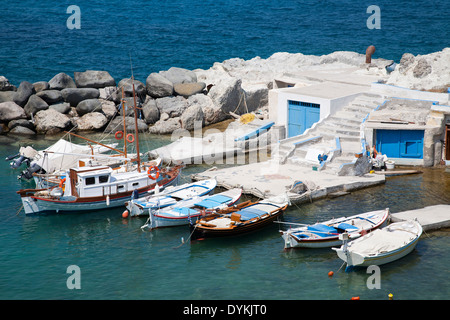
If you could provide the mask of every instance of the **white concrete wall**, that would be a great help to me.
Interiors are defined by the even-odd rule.
[[[374,82],[371,86],[371,91],[385,96],[402,98],[423,100],[436,101],[442,104],[449,104],[450,94],[446,93],[439,93],[424,91],[414,90],[406,88]]]

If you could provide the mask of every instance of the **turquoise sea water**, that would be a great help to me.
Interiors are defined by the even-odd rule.
[[[16,85],[25,80],[32,82],[51,79],[56,73],[63,72],[73,75],[73,71],[84,71],[88,69],[109,71],[116,81],[130,76],[130,53],[136,79],[144,81],[149,73],[167,69],[173,66],[191,69],[201,68],[208,69],[216,62],[236,57],[250,59],[256,56],[266,58],[276,52],[284,51],[294,53],[321,55],[340,50],[364,53],[369,44],[377,47],[374,56],[399,61],[403,53],[424,54],[441,50],[449,45],[450,25],[448,21],[450,7],[446,1],[419,0],[415,1],[400,0],[396,1],[316,0],[180,0],[164,1],[112,0],[107,2],[90,0],[36,1],[29,0],[15,1],[2,0],[0,16],[0,73]],[[81,29],[68,30],[66,23],[70,15],[65,12],[70,5],[78,5],[81,12]],[[366,12],[368,7],[375,4],[379,6],[381,13],[381,29],[368,29],[366,23],[371,14]]]
[[[16,215],[21,202],[15,191],[27,186],[16,179],[17,172],[10,169],[7,161],[0,161],[0,192],[2,201],[0,231],[0,299],[93,299],[234,300],[349,299],[356,295],[363,299],[386,300],[391,292],[396,300],[417,299],[448,299],[450,293],[448,284],[450,256],[448,232],[435,232],[424,235],[413,252],[401,260],[381,267],[381,289],[368,289],[366,284],[370,275],[363,269],[350,273],[339,270],[343,263],[331,249],[285,251],[279,232],[279,225],[275,224],[258,232],[233,238],[213,239],[182,244],[181,238],[189,239],[188,226],[144,232],[139,228],[145,223],[145,218],[122,219],[123,208],[88,213],[61,215],[25,216],[22,212]],[[437,204],[450,203],[450,174],[442,169],[426,169],[423,174],[388,179],[384,185],[358,191],[346,196],[333,199],[325,199],[289,208],[284,215],[284,220],[290,222],[310,223],[387,207],[396,212]],[[68,290],[66,283],[69,276],[66,272],[69,265],[78,265],[81,271],[81,290]],[[151,148],[167,143],[168,139],[148,135],[141,138],[144,144]],[[0,157],[4,158],[17,150],[18,142],[9,141],[0,147]],[[204,170],[207,166],[195,166],[184,169],[183,180],[187,181],[190,174]],[[35,147],[48,145],[51,141],[34,141]],[[328,271],[335,271],[333,278],[328,278]]]

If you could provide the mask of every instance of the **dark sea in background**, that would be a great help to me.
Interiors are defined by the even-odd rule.
[[[185,299],[189,300],[234,299],[290,300],[295,299],[349,299],[353,296],[369,299],[386,300],[391,292],[395,299],[449,299],[449,231],[424,235],[414,251],[402,260],[381,267],[381,289],[368,289],[366,283],[370,275],[363,270],[351,273],[337,272],[343,263],[331,249],[284,251],[278,224],[242,237],[181,244],[181,238],[188,239],[190,229],[181,227],[144,232],[139,229],[146,219],[121,219],[122,208],[82,214],[29,216],[17,212],[21,203],[16,191],[31,186],[15,179],[19,171],[11,170],[4,158],[17,152],[19,146],[31,144],[37,149],[43,149],[56,141],[46,137],[38,137],[28,140],[1,138],[0,151],[0,299]],[[130,54],[135,77],[144,82],[148,74],[173,67],[208,69],[216,62],[236,57],[248,59],[258,56],[265,58],[279,51],[321,55],[340,50],[364,53],[369,44],[377,47],[374,57],[399,60],[403,53],[428,54],[449,46],[449,27],[450,5],[444,1],[288,1],[208,1],[139,1],[135,0],[109,1],[2,1],[0,13],[0,73],[18,86],[21,81],[47,81],[61,71],[73,76],[73,71],[106,70],[118,81],[130,75]],[[423,174],[389,179],[384,185],[355,192],[348,196],[290,207],[285,216],[286,221],[307,223],[389,207],[396,212],[450,202],[450,173],[442,169],[426,169]],[[369,30],[366,26],[368,5],[377,4],[381,10],[381,30]],[[68,5],[78,5],[81,10],[81,30],[69,30],[66,25]],[[81,290],[69,290],[66,285],[68,265],[78,265],[81,270]],[[170,143],[170,137],[146,135],[142,137],[145,150]],[[209,166],[192,166],[184,170],[183,179],[187,181],[190,174],[205,170]],[[330,270],[336,273],[330,280],[327,275]]]

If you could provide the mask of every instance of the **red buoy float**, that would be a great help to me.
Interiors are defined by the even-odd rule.
[[[127,134],[126,138],[127,142],[132,143],[134,142],[135,138],[133,134],[129,133],[130,134]]]
[[[129,214],[128,210],[126,210],[122,213],[122,217],[124,218],[128,218]]]
[[[148,169],[147,173],[150,179],[154,180],[158,179],[159,175],[160,175],[159,168],[156,166],[152,166]]]
[[[124,135],[123,131],[118,131],[115,133],[115,137],[118,141],[119,140],[123,138],[123,133]]]

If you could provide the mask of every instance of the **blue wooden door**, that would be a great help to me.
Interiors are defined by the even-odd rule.
[[[309,128],[320,119],[320,105],[306,102],[294,101],[288,100],[288,137],[296,136],[302,134],[305,130]]]
[[[376,135],[376,147],[377,151],[391,158],[402,158],[423,159],[423,146],[424,130],[377,130]]]

